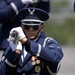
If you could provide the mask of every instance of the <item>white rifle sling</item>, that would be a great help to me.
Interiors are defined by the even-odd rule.
[[[38,49],[37,56],[40,56],[41,50],[41,46],[42,45],[38,44]]]
[[[17,15],[18,13],[19,12],[17,7],[16,6],[12,1],[10,4],[16,13]]]

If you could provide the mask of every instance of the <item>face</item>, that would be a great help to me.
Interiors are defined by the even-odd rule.
[[[35,25],[35,26],[23,25],[22,27],[28,39],[32,39],[37,38],[39,37],[42,31],[44,31],[44,25]]]

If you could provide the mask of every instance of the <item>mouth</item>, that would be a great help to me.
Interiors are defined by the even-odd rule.
[[[28,33],[29,36],[34,36],[36,34],[32,33]]]
[[[35,35],[36,34],[30,33],[26,36],[30,39],[34,39]]]

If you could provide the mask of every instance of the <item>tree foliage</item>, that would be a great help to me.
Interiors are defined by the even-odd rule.
[[[73,1],[65,0],[51,0],[51,8],[50,16],[51,16],[50,18],[46,23],[45,21],[45,31],[47,35],[48,36],[52,37],[57,40],[59,44],[64,45],[75,45],[75,18],[74,17],[72,18],[73,15],[71,15],[75,13],[71,10],[70,6],[71,4],[72,3],[69,3]],[[51,13],[54,14],[54,19],[53,16],[52,17],[51,14]],[[67,13],[68,16],[66,17],[65,13]],[[63,13],[63,15],[60,14]],[[58,13],[58,17],[57,15]],[[71,17],[68,17],[69,16]]]

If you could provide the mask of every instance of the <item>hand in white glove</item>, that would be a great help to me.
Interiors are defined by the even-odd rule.
[[[23,4],[32,3],[33,0],[21,0],[21,1]]]
[[[12,28],[9,35],[8,41],[11,41],[9,40],[14,41],[18,41],[24,38],[25,36],[25,35],[21,27],[14,27],[16,28]]]
[[[32,3],[36,3],[40,0],[21,0],[21,1],[23,4]]]
[[[16,45],[13,41],[9,41],[10,49],[11,47],[12,51],[18,50],[22,51],[22,45],[20,41],[19,40],[17,44]]]

